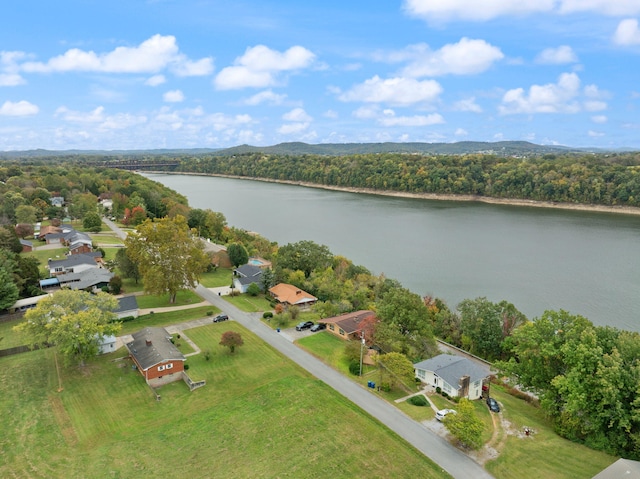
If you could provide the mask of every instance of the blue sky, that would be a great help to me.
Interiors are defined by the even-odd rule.
[[[28,2],[4,2],[0,10],[4,26],[0,33],[0,150],[69,149],[222,148],[241,144],[268,145],[292,141],[315,143],[374,142],[432,142],[525,140],[541,144],[611,148],[640,146],[640,0],[322,0],[108,0],[35,0]]]

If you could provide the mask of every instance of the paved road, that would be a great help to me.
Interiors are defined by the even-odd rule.
[[[492,476],[478,464],[436,434],[430,431],[421,424],[411,419],[392,405],[381,399],[293,344],[281,335],[262,323],[258,314],[243,312],[206,288],[200,285],[195,289],[199,295],[227,313],[233,319],[237,321],[273,347],[321,380],[384,424],[440,466],[455,478],[466,479],[474,479],[491,478]]]

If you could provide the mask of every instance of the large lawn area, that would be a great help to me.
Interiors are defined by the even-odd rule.
[[[139,309],[145,309],[165,307],[182,306],[201,303],[203,299],[193,291],[188,290],[177,291],[175,303],[169,303],[169,294],[157,295],[144,295],[136,297],[137,302]]]
[[[183,382],[160,388],[161,400],[156,401],[140,375],[130,367],[128,360],[112,361],[125,353],[121,350],[101,358],[83,369],[60,367],[63,391],[59,391],[53,350],[38,351],[0,359],[0,413],[4,419],[0,441],[1,450],[0,477],[59,477],[126,478],[130,477],[283,478],[384,478],[447,477],[441,470],[383,426],[285,358],[236,323],[230,322],[189,330],[187,335],[203,349],[212,351],[208,362],[202,354],[188,359],[190,376],[195,380],[206,379],[208,385],[191,393]],[[233,329],[241,333],[245,343],[232,355],[218,344],[222,333]]]
[[[231,269],[223,268],[218,268],[214,271],[203,273],[199,282],[207,288],[222,287],[229,287],[232,283],[233,278]]]

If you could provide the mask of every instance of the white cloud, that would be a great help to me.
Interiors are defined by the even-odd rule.
[[[39,108],[35,105],[27,101],[24,100],[16,102],[6,101],[0,108],[0,116],[28,116],[37,114],[39,112]]]
[[[576,63],[578,60],[577,56],[571,47],[566,45],[563,45],[556,48],[548,48],[542,51],[536,58],[536,62],[542,64],[561,64]]]
[[[128,113],[118,113],[111,115],[106,115],[104,107],[100,106],[93,110],[85,112],[70,110],[65,107],[61,107],[56,110],[55,116],[60,117],[65,121],[82,125],[86,128],[94,128],[98,131],[124,130],[132,127],[147,123],[147,117],[143,115],[135,115]]]
[[[334,110],[328,110],[322,115],[325,117],[331,119],[337,119],[339,116],[338,112],[337,112]]]
[[[0,73],[0,86],[17,86],[26,83],[24,79],[19,74],[13,73]]]
[[[397,116],[393,110],[385,110],[382,116],[377,119],[378,123],[384,126],[390,127],[393,126],[401,126],[412,127],[427,126],[445,123],[444,118],[439,114],[435,113],[427,115]]]
[[[68,50],[63,54],[49,59],[46,63],[38,62],[26,62],[21,65],[22,71],[43,73],[54,72],[85,71],[115,73],[154,73],[169,67],[178,75],[185,76],[209,74],[212,70],[212,61],[209,57],[195,61],[188,60],[184,55],[180,53],[174,36],[164,36],[157,34],[135,47],[117,47],[112,52],[98,54],[92,51],[86,51],[76,48]]]
[[[393,105],[410,105],[418,103],[431,103],[438,99],[438,97],[442,91],[440,84],[434,80],[425,80],[421,81],[411,78],[405,78],[399,77],[386,79],[382,79],[376,75],[372,78],[367,80],[363,83],[355,86],[350,90],[340,95],[339,100],[347,102],[356,101],[370,103],[387,103]]]
[[[595,115],[591,117],[591,119],[594,123],[603,124],[607,122],[608,120],[607,116],[603,115]]]
[[[306,113],[303,108],[296,108],[284,114],[282,118],[287,121],[303,122],[307,122],[312,121],[313,118]]]
[[[640,44],[640,31],[637,19],[625,19],[620,22],[613,37],[613,41],[617,44],[622,45],[635,45]]]
[[[277,94],[270,90],[265,90],[254,95],[248,98],[244,102],[244,104],[254,106],[264,103],[272,105],[280,105],[286,100],[287,96],[286,94]]]
[[[145,81],[145,85],[151,86],[153,87],[158,86],[166,82],[166,79],[164,75],[159,74],[153,76],[149,78]]]
[[[454,133],[455,136],[466,136],[468,135],[468,131],[462,128],[457,128],[455,132]]]
[[[499,110],[503,114],[530,113],[574,113],[580,110],[580,106],[577,100],[580,90],[580,80],[575,73],[564,73],[559,78],[557,83],[542,85],[532,85],[529,89],[528,93],[522,88],[513,89],[506,92],[503,97]]]
[[[104,121],[104,106],[100,106],[87,113],[83,112],[74,111],[70,110],[65,107],[60,107],[56,110],[55,115],[63,118],[63,120],[68,121],[82,123],[96,123]]]
[[[589,130],[588,133],[589,136],[594,138],[598,137],[602,137],[605,136],[605,133],[601,132],[593,131],[594,130]]]
[[[315,61],[315,56],[312,52],[301,46],[294,46],[282,53],[262,45],[257,45],[246,50],[243,56],[236,58],[233,66],[222,69],[215,79],[214,83],[217,88],[222,90],[252,87],[260,88],[277,85],[279,78],[279,73],[295,71],[309,67]]]
[[[172,91],[168,91],[163,94],[163,100],[166,102],[176,103],[184,101],[184,95],[182,91],[180,90],[170,90]]]
[[[453,109],[457,111],[465,111],[469,112],[480,113],[484,110],[475,102],[475,96],[470,98],[461,100],[453,104]]]
[[[433,51],[426,44],[414,45],[409,48],[404,55],[412,62],[404,68],[403,74],[412,77],[435,76],[451,74],[460,75],[476,74],[488,70],[495,62],[505,58],[500,49],[480,39],[471,39],[463,37],[459,42],[445,45],[440,49]]]
[[[556,0],[476,0],[472,1],[464,0],[405,0],[403,7],[409,15],[425,19],[438,21],[456,19],[482,21],[506,15],[524,15],[539,12],[547,12],[553,9]]]
[[[472,1],[464,0],[404,0],[403,8],[409,15],[431,21],[465,20],[476,21],[484,21],[503,16],[524,16],[537,13],[544,13],[567,14],[579,12],[590,12],[609,16],[632,15],[640,13],[640,2],[636,0],[476,0]]]
[[[285,124],[278,128],[277,132],[281,134],[287,135],[300,133],[304,131],[309,128],[309,123],[305,122],[301,122],[297,123],[291,123]]]

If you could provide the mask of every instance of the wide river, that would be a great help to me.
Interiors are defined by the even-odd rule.
[[[564,310],[585,316],[597,325],[607,325],[640,332],[640,216],[509,206],[467,202],[420,200],[333,191],[276,183],[215,177],[156,174],[145,174],[150,178],[163,184],[186,196],[191,207],[223,212],[229,225],[257,232],[280,245],[305,240],[327,245],[334,254],[342,255],[378,274],[396,279],[415,293],[440,297],[452,308],[465,298],[487,297],[491,301],[508,300],[532,320],[546,310]]]

